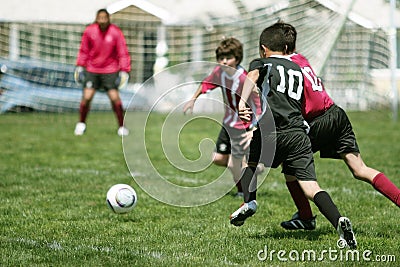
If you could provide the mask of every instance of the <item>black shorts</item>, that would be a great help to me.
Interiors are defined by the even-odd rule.
[[[275,135],[268,135],[261,137],[260,131],[258,130],[254,132],[252,142],[250,146],[249,165],[253,165],[259,162],[263,163],[267,167],[277,168],[277,167],[282,164],[282,172],[291,175],[296,176],[297,179],[307,181],[316,181],[316,176],[313,155],[310,140],[305,132],[301,129],[297,130],[277,132]]]
[[[228,132],[227,131],[224,127],[221,127],[216,144],[216,152],[220,154],[231,154],[231,145]]]
[[[233,157],[238,158],[242,158],[248,153],[249,149],[246,150],[242,147],[246,144],[239,145],[240,141],[244,138],[240,136],[247,131],[244,129],[238,129],[226,126],[222,126],[216,144],[216,152],[220,154],[232,154]]]
[[[119,72],[107,74],[103,74],[87,72],[85,74],[85,80],[83,84],[84,89],[85,88],[92,88],[98,90],[103,90],[107,91],[111,89],[118,89]]]
[[[310,130],[309,135],[314,153],[320,150],[320,157],[324,158],[341,159],[340,154],[343,153],[360,153],[359,149],[351,123],[347,115],[343,109],[336,105],[333,105],[323,114],[314,119],[310,124],[311,129]]]

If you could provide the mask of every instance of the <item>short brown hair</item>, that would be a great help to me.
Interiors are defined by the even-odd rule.
[[[286,54],[287,50],[286,37],[284,33],[284,28],[281,23],[276,23],[268,27],[263,30],[260,36],[259,42],[259,46],[260,50],[264,50],[263,49],[262,45],[273,51],[281,52]]]
[[[279,19],[276,24],[281,26],[284,32],[287,47],[287,51],[285,51],[286,54],[290,54],[296,51],[296,47],[297,31],[293,25],[286,23],[283,20]]]
[[[222,40],[216,50],[216,58],[217,60],[222,57],[225,56],[234,56],[236,59],[239,65],[243,58],[243,46],[241,42],[235,38],[231,37]]]

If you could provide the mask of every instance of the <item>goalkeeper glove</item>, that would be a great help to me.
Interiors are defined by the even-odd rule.
[[[116,83],[117,88],[120,89],[125,88],[128,83],[129,79],[129,75],[128,73],[124,71],[120,71],[119,74],[118,78],[117,78],[115,83]]]
[[[74,75],[74,79],[76,83],[80,85],[81,84],[84,82],[85,78],[85,69],[81,66],[77,66],[75,69]]]

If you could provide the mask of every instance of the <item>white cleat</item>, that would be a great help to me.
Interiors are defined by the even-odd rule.
[[[240,208],[230,215],[230,223],[236,226],[240,226],[244,224],[244,223],[247,218],[252,216],[256,212],[257,208],[257,204],[256,200],[253,200],[247,203],[243,203]]]
[[[76,125],[74,132],[74,133],[76,136],[80,136],[83,135],[86,129],[86,124],[82,122],[78,122]]]

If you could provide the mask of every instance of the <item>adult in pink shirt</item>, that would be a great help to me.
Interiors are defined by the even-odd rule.
[[[123,120],[124,112],[122,102],[119,95],[118,89],[126,85],[128,81],[131,68],[130,61],[130,57],[124,36],[120,28],[110,22],[110,17],[107,9],[101,9],[97,12],[95,22],[86,27],[83,33],[80,47],[76,63],[75,80],[79,83],[83,83],[83,93],[80,105],[80,119],[75,128],[75,135],[82,135],[86,129],[86,119],[90,108],[90,104],[95,94],[96,90],[105,90],[111,102],[112,108],[116,115],[119,127],[117,133],[121,136],[128,135],[129,131],[124,125]]]

